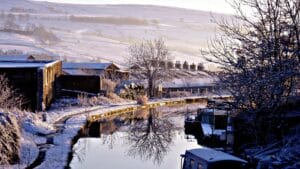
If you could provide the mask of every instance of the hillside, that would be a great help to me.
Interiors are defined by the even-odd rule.
[[[88,60],[113,61],[119,64],[123,64],[128,54],[127,49],[129,45],[140,40],[161,37],[165,39],[174,60],[194,62],[199,62],[199,49],[205,47],[207,40],[214,37],[216,29],[214,24],[210,22],[211,18],[211,14],[207,12],[175,8],[153,6],[131,5],[82,5],[60,4],[41,2],[37,2],[22,0],[0,0],[1,4],[0,8],[1,12],[0,22],[2,26],[0,29],[0,49],[5,50],[17,49],[32,53],[45,53],[57,55],[60,59],[75,60]],[[228,17],[222,14],[212,14],[217,18]]]

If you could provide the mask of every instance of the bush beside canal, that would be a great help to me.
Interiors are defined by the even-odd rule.
[[[0,152],[1,156],[0,157],[0,165],[4,165],[16,163],[19,161],[19,156],[20,146],[19,142],[20,137],[20,133],[19,126],[15,117],[6,113],[0,113],[0,134],[1,132],[0,139]]]

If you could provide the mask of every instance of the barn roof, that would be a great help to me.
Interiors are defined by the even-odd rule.
[[[111,66],[115,66],[118,70],[119,68],[116,64],[112,63],[98,63],[84,62],[86,63],[82,62],[63,62],[62,68],[65,69],[93,69],[104,70],[110,67]]]
[[[79,69],[64,69],[63,72],[68,75],[87,75],[89,74]]]
[[[8,61],[1,61],[0,59],[0,68],[37,68],[46,67],[53,63],[59,62],[57,61],[27,61],[21,60],[23,61],[18,60]]]

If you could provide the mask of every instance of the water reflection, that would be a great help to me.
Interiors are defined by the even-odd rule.
[[[103,120],[103,121],[90,124],[88,128],[85,129],[84,135],[88,137],[102,137],[102,144],[108,145],[111,150],[120,139],[120,136],[118,136],[118,130],[122,130],[126,132],[126,136],[122,136],[125,138],[125,142],[128,146],[127,155],[135,158],[138,157],[142,160],[152,160],[154,163],[159,164],[163,161],[163,158],[170,149],[170,145],[174,136],[176,129],[178,131],[179,125],[175,123],[169,115],[163,115],[162,111],[157,111],[157,109],[145,109],[130,113],[127,114],[127,115]]]
[[[146,109],[130,113],[117,117],[113,117],[89,124],[82,132],[82,136],[74,147],[74,156],[69,167],[74,168],[132,168],[155,169],[179,168],[180,164],[180,154],[186,152],[184,150],[199,147],[195,139],[187,140],[184,131],[184,116],[186,112],[181,110],[179,112],[177,108],[172,109],[165,107],[167,108],[151,109]]]
[[[147,114],[147,118],[146,120],[142,120],[136,121],[131,125],[128,136],[128,142],[129,146],[128,155],[134,157],[139,156],[143,160],[148,160],[152,159],[154,163],[160,164],[163,160],[163,158],[170,148],[170,145],[174,136],[174,130],[176,125],[168,118],[160,118],[160,112],[155,111],[155,109],[150,109]],[[142,112],[141,114],[145,114],[147,113]]]

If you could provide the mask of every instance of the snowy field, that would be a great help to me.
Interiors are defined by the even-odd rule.
[[[212,14],[208,12],[175,8],[153,6],[131,5],[82,5],[60,4],[41,2],[37,2],[22,0],[0,0],[0,8],[1,14],[0,21],[1,25],[5,25],[9,20],[22,29],[31,24],[42,26],[59,38],[59,41],[48,43],[42,43],[38,38],[31,35],[22,34],[15,32],[0,31],[0,50],[17,49],[35,53],[45,53],[58,55],[62,59],[75,60],[87,60],[110,61],[123,65],[128,55],[127,49],[129,45],[144,39],[151,39],[161,37],[165,39],[166,43],[170,50],[172,59],[174,60],[194,62],[196,63],[201,62],[199,49],[206,47],[207,41],[215,36],[216,25],[211,22],[212,15],[219,19],[230,16],[223,14]]]

